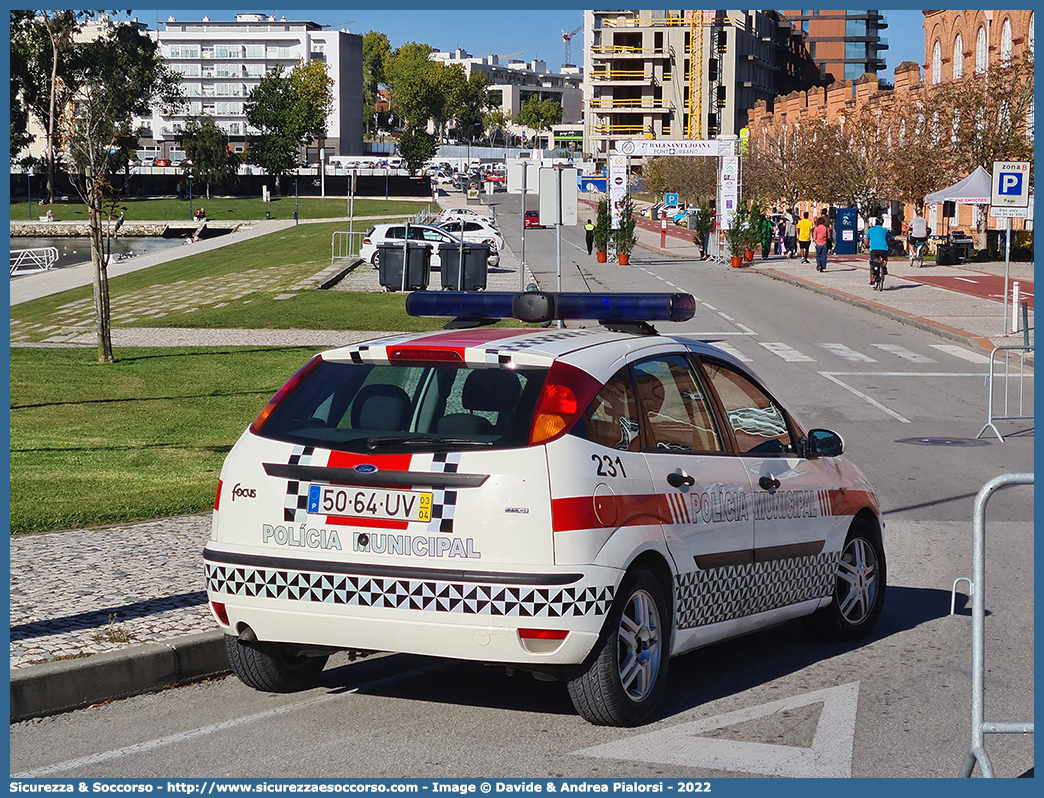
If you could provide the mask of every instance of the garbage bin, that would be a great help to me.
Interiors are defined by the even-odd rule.
[[[431,251],[427,246],[413,242],[408,242],[408,247],[405,252],[406,265],[404,269],[404,248],[402,243],[386,243],[378,245],[379,277],[380,285],[392,291],[423,290],[427,288],[430,276],[430,265]]]
[[[472,291],[485,289],[487,284],[487,271],[490,248],[488,244],[467,243],[462,247],[449,243],[440,243],[439,248],[441,283],[442,289]],[[461,281],[461,263],[463,259],[463,285]]]
[[[687,230],[696,230],[696,219],[697,211],[691,211],[687,213]]]
[[[936,265],[957,265],[957,254],[955,246],[944,244],[938,244],[936,254]]]

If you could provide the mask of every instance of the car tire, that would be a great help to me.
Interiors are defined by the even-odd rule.
[[[379,250],[371,256],[370,261],[374,269],[379,269],[380,266],[379,261]]]
[[[643,724],[657,707],[665,687],[670,645],[670,618],[661,585],[649,571],[640,569],[625,577],[598,641],[586,664],[586,671],[568,682],[568,693],[577,712],[589,722],[598,725],[629,727]]]
[[[294,654],[286,644],[271,643],[258,641],[249,629],[241,636],[225,635],[225,645],[228,659],[234,673],[244,684],[258,691],[277,693],[289,693],[302,691],[315,687],[329,657],[325,656],[310,657]]]
[[[882,611],[887,585],[886,561],[880,533],[876,526],[864,519],[858,517],[853,522],[847,535],[838,568],[831,602],[802,620],[813,637],[833,641],[852,641],[861,639],[872,631]]]

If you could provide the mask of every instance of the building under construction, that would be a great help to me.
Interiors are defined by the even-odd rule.
[[[775,97],[815,86],[820,74],[805,45],[803,32],[775,12],[714,10],[708,11],[584,11],[584,119],[584,151],[601,163],[619,140],[641,138],[665,140],[737,137],[746,123],[748,110],[761,100],[771,104]]]

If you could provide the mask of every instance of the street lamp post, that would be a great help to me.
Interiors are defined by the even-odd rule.
[[[33,210],[31,196],[31,179],[34,173],[33,167],[29,167],[27,173],[27,188],[28,210],[28,215],[29,221],[32,221],[33,215]]]
[[[295,174],[295,208],[294,215],[295,225],[299,224],[299,195],[298,190],[299,170],[299,166]]]
[[[188,160],[186,163],[188,164],[187,174],[190,209],[190,219],[194,219],[193,208],[192,179],[192,161]]]

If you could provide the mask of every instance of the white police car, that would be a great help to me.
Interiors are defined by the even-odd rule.
[[[601,319],[598,328],[462,328],[391,336],[322,353],[305,365],[274,396],[233,448],[224,465],[204,557],[210,608],[225,634],[231,665],[242,681],[261,691],[291,691],[314,686],[330,652],[340,649],[393,651],[501,663],[565,681],[578,713],[597,724],[636,725],[650,717],[663,693],[669,656],[801,616],[820,636],[859,639],[874,628],[887,586],[879,503],[868,481],[842,454],[839,435],[801,426],[742,364],[705,342],[656,334],[647,321],[691,319],[696,305],[690,294],[611,295],[414,292],[406,304],[412,314],[542,321],[554,318]]]

